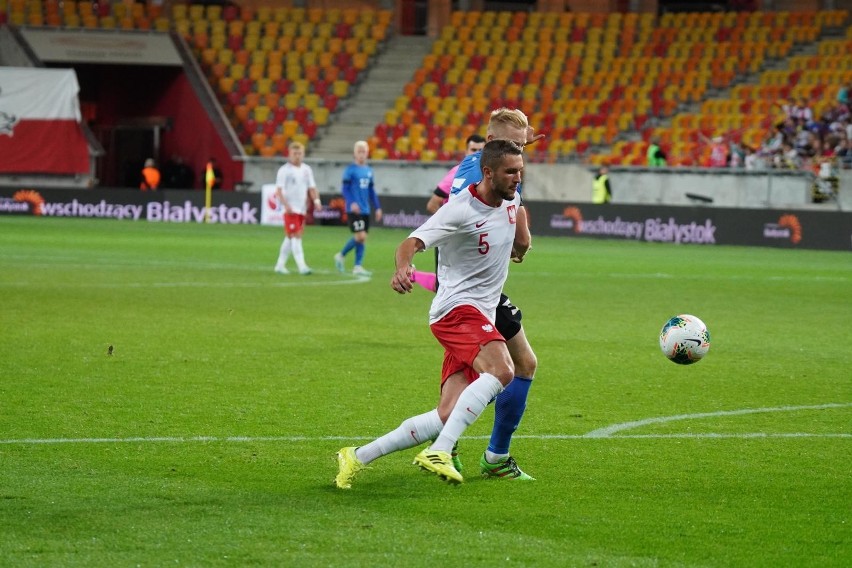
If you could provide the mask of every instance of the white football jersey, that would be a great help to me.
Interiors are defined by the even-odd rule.
[[[307,211],[308,189],[317,186],[314,177],[311,167],[304,163],[297,166],[289,162],[278,169],[276,180],[276,186],[282,189],[287,202],[293,212],[304,215]]]
[[[484,203],[476,193],[476,186],[472,185],[466,190],[461,192],[442,207],[410,236],[420,239],[428,248],[439,247],[440,251],[437,273],[440,285],[430,308],[430,324],[439,320],[454,308],[461,305],[469,305],[475,307],[493,323],[495,319],[496,309],[504,283],[507,278],[512,247],[515,237],[516,217],[520,201],[519,193],[510,201],[504,200],[500,206],[492,207]]]

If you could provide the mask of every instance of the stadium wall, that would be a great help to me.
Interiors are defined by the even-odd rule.
[[[21,67],[34,67],[31,55],[26,52],[19,41],[16,39],[12,30],[9,26],[0,26],[0,66]]]
[[[593,205],[586,202],[558,201],[543,201],[528,204],[533,234],[569,238],[597,238],[700,246],[735,245],[852,251],[852,213],[836,211],[799,211],[791,209],[743,209],[641,205]],[[201,223],[205,221],[204,191],[173,191],[143,192],[121,189],[78,190],[0,187],[0,217],[8,215],[32,215],[40,217],[99,218],[141,222]],[[210,217],[211,223],[280,225],[280,212],[276,213],[259,193],[237,192],[215,192]],[[428,218],[425,209],[426,196],[412,197],[389,196],[382,199],[384,218],[376,227],[409,229],[418,226]],[[337,194],[324,194],[323,202],[331,205],[316,219],[309,217],[311,223],[338,224],[342,222],[342,201]]]
[[[813,175],[803,172],[775,170],[763,172],[750,172],[725,169],[698,169],[676,168],[667,169],[625,168],[614,167],[609,169],[615,204],[689,205],[699,202],[715,207],[748,208],[781,207],[810,208],[810,191]],[[587,166],[572,164],[530,164],[524,174],[526,192],[524,196],[527,201],[559,201],[590,202],[594,173]],[[426,199],[452,164],[445,163],[378,161],[371,163],[375,173],[377,192],[383,196],[422,196]],[[307,161],[313,168],[318,188],[323,193],[339,193],[343,171],[348,162]],[[283,162],[260,159],[248,159],[244,172],[252,191],[259,191],[265,183],[274,183],[277,170]],[[692,198],[688,195],[696,195],[705,199]],[[831,208],[833,204],[828,204],[823,208]]]

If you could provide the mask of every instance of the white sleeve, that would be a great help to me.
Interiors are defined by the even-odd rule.
[[[439,246],[456,234],[468,216],[470,209],[464,199],[451,200],[443,206],[422,225],[409,236],[417,238],[423,242],[427,249]]]
[[[286,190],[286,166],[281,166],[278,170],[276,177],[276,186],[282,190]]]
[[[316,184],[313,172],[311,167],[307,165],[305,165],[307,172],[308,189],[309,188],[316,188]]]

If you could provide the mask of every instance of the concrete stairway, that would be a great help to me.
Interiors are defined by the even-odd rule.
[[[357,89],[355,95],[346,101],[346,108],[335,117],[320,140],[311,144],[309,151],[310,158],[334,161],[351,161],[354,141],[365,139],[372,135],[376,124],[384,120],[385,112],[394,106],[396,99],[403,94],[403,87],[412,79],[414,72],[421,64],[424,56],[431,51],[433,39],[422,36],[394,36],[389,41]]]

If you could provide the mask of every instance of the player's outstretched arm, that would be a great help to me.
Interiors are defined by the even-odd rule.
[[[398,293],[404,294],[413,290],[413,283],[411,279],[415,269],[412,263],[415,254],[425,249],[425,245],[420,239],[413,237],[409,237],[398,246],[395,256],[395,263],[396,269],[391,281],[391,288]]]
[[[442,198],[442,197],[434,193],[430,198],[426,205],[426,209],[429,214],[434,214],[443,204],[444,199],[446,199],[446,196]]]

